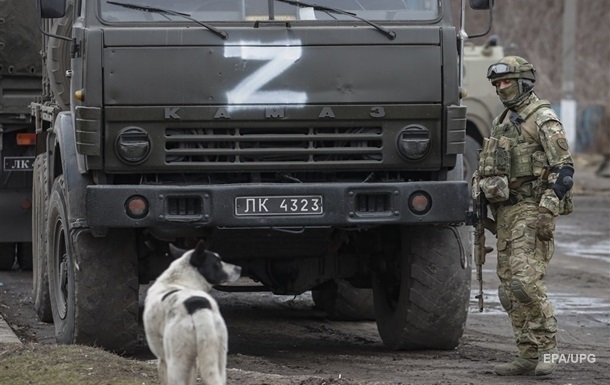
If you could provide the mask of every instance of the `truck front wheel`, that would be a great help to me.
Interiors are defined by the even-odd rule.
[[[48,272],[51,304],[57,343],[94,345],[118,352],[129,351],[136,346],[138,324],[138,292],[137,259],[134,233],[129,230],[108,230],[106,237],[96,238],[87,229],[69,229],[67,202],[63,174],[55,180],[49,200],[48,223]]]
[[[47,260],[47,236],[46,232],[47,226],[47,213],[48,201],[47,178],[47,154],[43,153],[38,155],[35,160],[33,170],[33,175],[34,181],[33,185],[32,200],[33,213],[32,222],[32,246],[33,260],[32,264],[33,288],[32,292],[35,310],[40,321],[49,323],[53,321],[50,299]]]
[[[394,350],[437,349],[451,349],[457,346],[464,330],[468,311],[471,274],[469,236],[466,227],[408,226],[400,226],[388,239],[395,247],[387,250],[373,279],[374,303],[378,331],[385,345]]]

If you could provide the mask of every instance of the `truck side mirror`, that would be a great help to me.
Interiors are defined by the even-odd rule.
[[[38,0],[38,5],[40,12],[40,16],[43,18],[60,18],[65,15],[66,5],[66,0]]]
[[[475,10],[482,10],[489,9],[493,7],[493,0],[470,0],[470,7]]]

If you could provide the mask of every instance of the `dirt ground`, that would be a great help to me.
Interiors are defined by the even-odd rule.
[[[379,337],[374,322],[338,322],[328,320],[322,312],[314,308],[310,293],[295,296],[277,296],[267,293],[215,293],[229,330],[228,384],[277,385],[464,384],[610,384],[610,179],[605,179],[601,189],[592,172],[590,185],[577,185],[576,210],[572,215],[560,218],[557,225],[555,254],[547,272],[546,281],[550,298],[555,306],[560,329],[558,333],[559,348],[567,362],[561,364],[555,373],[547,377],[497,377],[492,370],[495,364],[512,359],[516,353],[508,317],[502,312],[497,295],[498,282],[495,272],[495,252],[488,256],[485,268],[485,312],[479,313],[474,297],[476,284],[473,276],[472,298],[466,330],[459,348],[449,351],[398,352],[386,350]],[[53,326],[38,322],[34,314],[31,295],[31,271],[0,272],[0,312],[25,345],[0,345],[0,385],[41,384],[143,384],[158,383],[153,359],[142,341],[141,353],[130,357],[119,357],[94,348],[54,346]],[[579,168],[592,170],[592,162],[585,159]],[[488,244],[493,246],[493,241],[488,233]]]

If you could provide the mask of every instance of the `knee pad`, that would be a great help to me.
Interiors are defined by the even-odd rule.
[[[512,278],[510,285],[511,291],[515,298],[520,302],[524,304],[530,303],[533,299],[532,294],[523,283],[520,279]]]
[[[503,285],[498,286],[498,294],[500,302],[502,306],[507,312],[511,310],[512,306],[509,295],[508,294]]]

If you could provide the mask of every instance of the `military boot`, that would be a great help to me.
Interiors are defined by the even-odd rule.
[[[537,367],[539,363],[538,359],[528,359],[519,357],[509,363],[496,365],[494,368],[494,372],[499,375],[504,376],[527,375],[534,375]]]
[[[552,355],[557,353],[556,349],[552,350],[544,351],[540,352],[539,361],[535,369],[535,375],[538,376],[548,375],[554,372],[558,364],[553,359]]]

